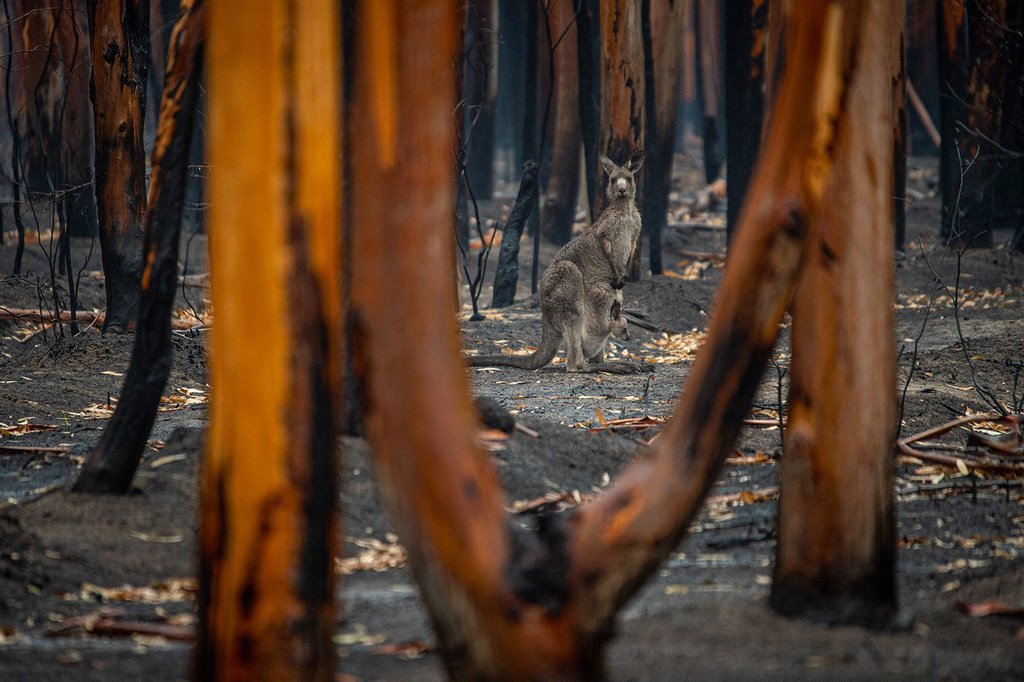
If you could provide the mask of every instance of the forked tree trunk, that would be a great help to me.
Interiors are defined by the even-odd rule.
[[[676,137],[676,113],[680,103],[682,48],[684,23],[690,0],[644,0],[643,4],[646,62],[646,120],[647,138],[644,166],[644,189],[642,227],[649,241],[649,261],[652,274],[661,274],[663,269],[661,249],[662,232],[666,223]]]
[[[211,263],[216,320],[210,342],[212,399],[200,499],[199,623],[193,673],[194,679],[334,680],[335,601],[333,563],[336,540],[335,408],[340,370],[340,174],[339,123],[341,119],[338,3],[331,0],[266,0],[258,10],[240,3],[208,3],[209,114]],[[444,114],[450,155],[436,166],[451,186],[452,105]],[[379,109],[392,112],[397,104],[385,83]],[[444,229],[443,254],[451,254],[451,213]],[[369,45],[392,45],[391,36],[375,34]],[[276,323],[253,327],[257,315],[266,315]],[[444,69],[450,74],[454,51]],[[450,191],[442,203],[451,207]],[[386,3],[373,3],[382,12]]]
[[[143,140],[149,33],[149,0],[88,0],[93,74],[91,89],[95,124],[96,168],[95,187],[100,228],[99,232],[105,285],[106,315],[103,332],[122,332],[135,324],[138,311],[139,288],[143,265],[143,226],[146,208],[145,154]]]
[[[721,149],[720,132],[723,124],[720,114],[720,106],[722,77],[720,59],[720,41],[719,0],[695,0],[696,11],[697,69],[697,92],[702,111],[702,120],[703,158],[706,183],[714,182],[719,176],[724,158]]]
[[[128,491],[152,428],[172,364],[172,340],[171,317],[177,285],[177,264],[183,205],[188,178],[188,158],[195,122],[194,110],[198,95],[205,27],[204,0],[183,0],[180,15],[172,32],[165,73],[161,80],[165,85],[160,104],[160,119],[152,163],[152,177],[149,189],[145,242],[146,264],[141,283],[140,310],[133,352],[115,412],[86,462],[73,489],[80,492],[122,494]]]
[[[854,46],[858,59],[845,81],[844,106],[835,120],[833,172],[822,188],[823,209],[811,218],[809,251],[793,308],[791,384],[784,457],[781,465],[777,555],[771,603],[778,612],[831,622],[887,626],[896,612],[893,468],[896,415],[892,193],[893,108],[891,80],[900,68],[897,36],[902,30],[903,3],[872,0],[863,2],[862,29]],[[827,20],[843,24],[851,18],[836,10]],[[790,52],[786,59],[802,59],[800,52]]]
[[[554,51],[554,75],[552,105],[552,133],[549,177],[541,208],[541,233],[545,239],[559,245],[565,244],[571,239],[579,188],[579,167],[581,134],[580,127],[577,31],[573,0],[554,0],[549,5],[552,44],[559,42]]]
[[[600,19],[601,41],[601,151],[616,163],[625,164],[633,152],[645,149],[645,71],[641,7],[641,2],[602,2]],[[639,239],[636,251],[633,255],[629,279],[634,282],[640,278],[639,256],[641,248]],[[592,215],[596,219],[607,202],[602,189],[598,189]],[[643,212],[644,183],[642,174],[636,178],[636,202]],[[603,169],[599,165],[591,170],[595,178],[603,178]],[[598,182],[597,187],[603,188],[603,182]]]
[[[756,161],[763,127],[765,54],[769,0],[744,0],[725,4],[725,73],[727,177],[727,232],[729,239],[733,237],[740,210]]]
[[[850,176],[834,164],[838,121],[849,121],[842,107],[851,86],[861,87],[866,76],[853,52],[862,43],[861,0],[804,0],[795,7],[787,69],[737,236],[715,306],[708,337],[664,434],[606,492],[571,516],[543,516],[537,532],[524,531],[507,518],[495,468],[475,440],[475,419],[461,366],[455,301],[446,280],[451,264],[448,229],[453,215],[447,157],[453,148],[449,118],[456,96],[450,62],[456,46],[457,0],[449,0],[439,12],[438,3],[409,2],[402,13],[368,13],[362,22],[350,135],[364,142],[353,149],[352,255],[352,293],[356,366],[367,384],[367,429],[381,486],[436,629],[449,674],[456,679],[595,679],[604,673],[602,652],[617,612],[676,547],[729,452],[765,369],[782,315],[792,299],[802,261],[821,258],[820,252],[806,253],[806,234],[828,220],[824,201]],[[886,183],[882,195],[869,201],[889,206],[891,187]],[[377,105],[381,102],[417,101],[419,108]],[[403,206],[389,199],[401,191]]]
[[[947,243],[970,247],[990,247],[993,243],[991,227],[996,207],[996,181],[1002,165],[986,138],[998,142],[1001,116],[1001,97],[1004,79],[1004,66],[1000,41],[1006,17],[1006,0],[939,0],[938,31],[941,87],[940,128],[942,143],[940,159],[940,186],[942,197],[942,236]]]

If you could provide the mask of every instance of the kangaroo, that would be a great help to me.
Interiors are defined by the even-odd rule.
[[[542,313],[542,338],[538,351],[526,356],[488,355],[467,358],[471,366],[501,365],[535,370],[550,363],[564,338],[567,346],[567,372],[590,372],[601,371],[623,373],[638,371],[640,367],[627,363],[606,363],[603,359],[606,342],[610,335],[629,334],[622,313],[622,289],[625,284],[630,261],[640,235],[640,216],[635,204],[636,183],[633,176],[643,163],[643,151],[633,153],[625,166],[619,167],[606,156],[601,157],[601,163],[609,178],[606,191],[608,200],[607,206],[596,221],[559,251],[539,282],[538,298]]]

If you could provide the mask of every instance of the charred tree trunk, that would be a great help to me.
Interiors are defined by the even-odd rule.
[[[602,59],[601,82],[601,150],[616,163],[625,163],[633,152],[645,149],[645,73],[641,3],[604,2],[601,6],[601,55]],[[633,256],[629,279],[634,282],[640,278],[639,256],[641,248],[639,239]],[[596,219],[605,205],[605,193],[598,191],[595,205],[591,212]],[[637,206],[643,211],[644,179],[642,174],[637,179]],[[596,178],[603,178],[601,168],[592,169]]]
[[[14,3],[14,29],[21,37],[20,45],[16,40],[14,67],[19,85],[17,101],[12,102],[24,124],[24,141],[18,145],[26,153],[22,164],[16,171],[24,177],[25,188],[35,202],[42,195],[60,195],[64,206],[68,231],[75,236],[91,236],[96,230],[96,206],[91,186],[93,162],[92,114],[89,99],[89,50],[88,29],[82,0],[60,0],[42,8],[37,1],[19,0]]]
[[[900,69],[896,35],[902,30],[902,3],[874,0],[862,2],[862,25],[852,45],[858,57],[850,72],[838,71],[826,86],[841,90],[843,107],[836,112],[831,179],[821,186],[823,210],[811,217],[808,254],[793,308],[791,384],[788,425],[781,471],[777,556],[770,604],[784,615],[801,615],[828,622],[886,626],[896,613],[895,524],[893,497],[893,460],[896,420],[892,198],[893,108],[891,78]],[[827,19],[842,24],[854,17],[834,12]],[[799,49],[787,53],[788,62],[805,58]],[[827,34],[821,38],[827,46],[832,38]]]
[[[995,213],[996,183],[1001,166],[985,138],[998,141],[1001,116],[1001,96],[1004,80],[1004,66],[999,41],[1006,18],[1006,0],[938,0],[941,5],[938,10],[941,96],[940,127],[942,146],[940,161],[940,186],[942,197],[942,237],[948,243],[964,247],[990,247],[993,243],[991,227]]]
[[[941,3],[934,0],[910,0],[907,4],[906,40],[907,78],[912,84],[931,120],[939,120],[940,100],[944,95],[939,84],[938,53],[939,42],[936,38],[936,9],[941,10]],[[921,116],[915,115],[909,118],[908,140],[915,154],[934,154],[940,151]]]
[[[647,138],[645,154],[642,226],[649,241],[649,261],[652,274],[661,274],[663,269],[661,249],[662,234],[667,218],[676,136],[676,113],[680,103],[682,48],[682,39],[689,0],[645,0],[642,5],[645,55],[646,124]]]
[[[721,96],[720,41],[719,0],[695,0],[697,18],[695,23],[698,55],[697,66],[697,92],[702,112],[703,157],[706,183],[714,182],[719,176],[724,158],[721,149],[720,133],[722,125],[719,108]]]
[[[1024,225],[1024,133],[1024,0],[1007,0],[1006,10],[1007,14],[1001,43],[1001,51],[1005,60],[1005,78],[1002,99],[1003,110],[1001,119],[1000,144],[1012,154],[1001,153],[1003,169],[997,181],[997,203],[999,210],[995,218],[995,227],[1009,230],[1011,235]],[[1024,251],[1024,246],[1018,240],[1017,246]]]
[[[524,165],[521,175],[519,191],[508,220],[503,230],[498,261],[496,265],[491,308],[507,307],[514,303],[518,280],[518,257],[521,239],[528,216],[534,211],[538,194],[536,190],[539,173],[537,164],[530,159]]]
[[[725,23],[728,28],[725,34],[725,80],[727,152],[727,232],[729,240],[733,238],[740,210],[757,158],[763,124],[764,97],[765,47],[767,43],[768,0],[745,0],[725,3]]]
[[[138,313],[139,286],[142,272],[143,226],[146,208],[145,152],[143,140],[148,59],[149,0],[88,0],[93,72],[91,91],[95,117],[96,193],[100,228],[99,232],[106,297],[106,315],[103,332],[123,332],[133,325]]]
[[[895,249],[902,256],[906,238],[906,188],[907,158],[909,142],[908,135],[908,111],[906,105],[906,77],[907,57],[906,34],[906,3],[894,3],[889,12],[890,19],[898,23],[888,33],[891,39],[890,52],[892,56],[893,70],[891,76],[891,97],[894,104],[893,111],[893,225]]]
[[[581,137],[579,99],[578,46],[576,18],[572,0],[554,0],[548,6],[554,53],[554,73],[552,105],[553,113],[549,175],[541,210],[541,233],[544,238],[556,244],[562,245],[571,240],[579,190],[579,166]]]
[[[499,2],[499,24],[500,36],[498,52],[498,63],[497,144],[501,150],[500,167],[503,181],[515,181],[524,160],[522,152],[522,128],[524,116],[522,93],[525,87],[526,69],[526,24],[527,2]]]
[[[467,171],[466,175],[474,196],[478,200],[491,198],[494,186],[495,121],[497,100],[498,32],[498,17],[497,0],[471,0],[468,4],[468,21],[466,55],[466,121],[464,130],[468,140],[466,165]]]
[[[199,623],[193,675],[195,679],[333,680],[335,676],[335,602],[333,560],[336,542],[335,405],[339,394],[341,309],[339,209],[340,171],[339,124],[341,119],[338,3],[328,0],[266,0],[258,10],[235,3],[211,2],[208,6],[209,111],[210,155],[210,232],[213,303],[218,316],[210,338],[212,398],[200,503]],[[445,161],[430,159],[451,184],[454,100],[440,119],[450,144]],[[282,322],[261,328],[255,342],[251,323],[257,313]],[[397,46],[390,35],[372,34],[366,49]],[[398,107],[385,83],[378,110],[393,113]],[[451,254],[451,213],[443,226],[442,253]],[[370,11],[387,12],[392,5],[372,2]],[[454,53],[440,69],[451,73]],[[451,207],[450,191],[440,203]]]
[[[152,428],[172,364],[172,340],[171,317],[177,284],[178,247],[182,221],[182,211],[188,176],[188,157],[194,126],[194,109],[198,95],[205,27],[203,0],[183,0],[180,15],[173,29],[165,75],[161,80],[165,85],[160,105],[160,121],[152,164],[153,174],[149,189],[145,242],[146,266],[143,272],[138,324],[132,356],[115,412],[85,464],[73,489],[80,492],[122,494],[128,491]]]
[[[708,337],[663,436],[596,499],[571,516],[544,516],[537,531],[522,530],[508,520],[496,470],[478,444],[466,377],[460,368],[455,302],[447,282],[451,177],[443,160],[454,146],[448,118],[456,100],[450,58],[456,47],[456,0],[442,4],[410,3],[402,13],[378,13],[363,23],[350,135],[364,142],[355,147],[351,233],[355,359],[368,398],[366,423],[379,480],[437,633],[449,675],[456,679],[596,679],[604,673],[602,651],[616,613],[676,547],[723,464],[762,377],[781,319],[796,289],[801,262],[821,259],[820,251],[809,252],[806,237],[830,232],[828,203],[852,178],[836,153],[848,146],[852,125],[844,106],[848,94],[869,86],[886,93],[887,84],[854,58],[857,47],[872,46],[861,29],[862,0],[805,0],[795,6],[787,66],[759,164],[715,306]],[[878,174],[868,204],[891,210],[888,174]],[[420,108],[375,107],[387,83],[395,84],[395,101],[416,101]],[[891,151],[889,116],[877,116],[884,129],[877,138]],[[891,239],[874,239],[870,253],[891,255]],[[891,300],[866,312],[873,318],[891,315]],[[388,199],[400,191],[416,212]],[[374,46],[374,33],[389,38]]]
[[[591,223],[598,217],[593,212],[601,190],[600,157],[603,152],[601,148],[601,51],[600,0],[574,0],[574,4],[578,4],[577,23],[577,35],[580,129],[583,146],[587,197],[587,209]]]

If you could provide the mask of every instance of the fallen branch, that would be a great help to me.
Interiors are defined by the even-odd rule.
[[[941,148],[941,136],[924,104],[909,78],[905,80],[907,96],[931,139],[935,146]]]
[[[159,637],[175,641],[193,641],[196,636],[192,627],[165,623],[138,621],[122,621],[117,619],[124,612],[117,609],[105,609],[99,612],[64,619],[46,632],[46,637],[57,637],[77,631],[87,634],[113,636],[132,636],[139,635],[151,637]]]
[[[0,455],[37,454],[63,454],[71,451],[71,446],[38,447],[36,446],[21,446],[16,445],[12,446],[0,446]]]
[[[908,445],[940,435],[954,429],[967,424],[988,421],[998,422],[1002,419],[1002,415],[991,413],[989,414],[978,414],[962,417],[932,428],[925,430],[901,440],[900,443]]]
[[[5,319],[53,325],[70,323],[72,319],[70,311],[62,311],[56,316],[41,313],[30,309],[10,308],[0,308],[0,321]],[[105,319],[105,313],[97,312],[77,311],[75,317],[76,322],[86,322],[102,324]],[[200,321],[189,321],[172,319],[172,328],[178,330],[188,330],[207,324]]]
[[[959,469],[961,464],[969,469],[1005,474],[1024,475],[1024,466],[1005,463],[981,461],[975,459],[953,456],[920,450],[908,445],[906,441],[897,441],[897,448],[901,454],[925,461]]]
[[[720,263],[724,263],[727,255],[715,252],[697,251],[683,250],[679,252],[679,256],[701,260],[706,260]]]

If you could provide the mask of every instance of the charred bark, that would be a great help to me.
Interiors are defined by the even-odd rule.
[[[339,225],[341,86],[338,3],[328,0],[267,0],[258,10],[235,3],[212,2],[207,5],[210,103],[210,212],[213,301],[218,317],[210,336],[212,399],[199,511],[199,621],[193,673],[195,679],[334,680],[336,647],[330,642],[336,624],[333,562],[336,546],[335,408],[339,394],[341,297]],[[251,321],[257,309],[287,323],[267,326],[254,344]],[[431,160],[452,182],[452,158]],[[445,253],[451,253],[451,219],[443,227]],[[440,119],[452,136],[452,105]],[[390,3],[363,3],[371,11],[389,11]],[[374,35],[369,42],[393,45],[387,35]],[[397,109],[385,96],[383,111]]]
[[[986,139],[998,141],[1001,116],[1001,96],[1004,80],[1004,64],[999,43],[1006,17],[1006,0],[939,0],[938,29],[941,97],[940,126],[942,145],[940,160],[940,187],[942,198],[942,237],[948,243],[963,247],[990,247],[993,241],[991,228],[996,208],[996,181],[1001,169],[997,157],[991,153]]]
[[[172,340],[171,317],[177,284],[178,249],[182,220],[182,210],[188,178],[188,156],[194,129],[194,108],[198,96],[205,28],[203,0],[184,0],[179,17],[172,32],[160,108],[160,122],[152,164],[153,173],[149,191],[145,238],[145,269],[142,277],[139,315],[133,351],[117,407],[98,442],[90,454],[73,488],[78,492],[122,494],[128,491],[152,428],[172,363]]]
[[[91,89],[95,127],[96,181],[95,188],[100,227],[99,234],[104,276],[106,303],[106,319],[103,332],[123,332],[133,325],[138,314],[139,289],[143,266],[143,228],[146,206],[145,152],[143,140],[149,40],[149,0],[88,0],[93,70]]]
[[[636,151],[644,150],[646,141],[645,110],[645,71],[641,3],[618,3],[608,2],[601,5],[601,151],[617,163],[624,163]],[[639,239],[633,257],[629,279],[634,282],[640,278],[639,256],[641,248]],[[598,192],[591,213],[595,218],[603,210],[606,198],[604,192]],[[642,173],[636,180],[638,208],[643,212],[644,178]],[[595,178],[602,178],[603,174],[600,167],[590,169]]]
[[[702,112],[702,121],[701,134],[703,141],[703,157],[706,182],[711,183],[719,177],[723,161],[720,138],[722,125],[719,106],[721,97],[720,41],[719,0],[695,0],[696,18],[696,37],[698,54],[696,76],[698,97]]]
[[[601,51],[600,0],[573,0],[578,5],[577,30],[580,129],[583,147],[587,197],[587,209],[590,214],[590,223],[597,219],[593,211],[600,191],[599,158],[603,152],[601,148]]]
[[[647,133],[644,168],[644,184],[645,192],[642,203],[642,226],[648,237],[650,270],[652,274],[661,274],[663,269],[661,250],[662,234],[667,218],[676,136],[676,113],[680,105],[682,46],[682,38],[688,0],[645,0],[642,6],[645,56],[646,129]]]
[[[494,186],[495,121],[497,100],[498,22],[497,0],[471,0],[468,4],[468,27],[466,32],[465,69],[465,98],[466,120],[464,128],[468,143],[466,157],[466,175],[475,199],[490,199]]]
[[[746,0],[726,3],[724,20],[728,29],[725,33],[725,81],[727,153],[727,232],[729,240],[733,238],[740,211],[757,159],[763,125],[764,98],[765,48],[767,42],[768,0]]]
[[[503,230],[498,261],[496,267],[491,307],[496,308],[506,307],[513,304],[518,282],[518,256],[520,243],[527,219],[536,207],[538,172],[537,164],[531,160],[525,163],[521,175],[519,191],[508,220]]]
[[[556,0],[548,5],[553,45],[553,109],[549,175],[541,208],[541,235],[549,241],[561,246],[571,240],[579,190],[579,167],[581,136],[579,102],[579,84],[576,18],[572,0]]]

